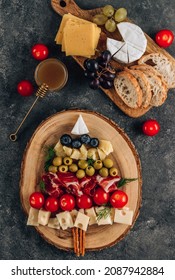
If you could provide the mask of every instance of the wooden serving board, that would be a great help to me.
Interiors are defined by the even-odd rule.
[[[70,13],[81,18],[91,21],[94,15],[100,13],[102,9],[100,8],[95,9],[91,10],[84,10],[79,7],[73,0],[66,0],[62,1],[56,0],[51,0],[51,5],[55,12],[62,16],[67,13]],[[139,117],[143,115],[149,110],[151,109],[151,105],[147,108],[132,109],[127,106],[116,93],[116,92],[114,88],[110,89],[105,89],[101,88],[110,99],[126,114],[131,117],[135,118]],[[146,54],[156,52],[158,52],[162,53],[170,59],[170,61],[171,61],[175,63],[175,59],[167,52],[163,49],[162,49],[146,34],[145,34],[148,42],[146,52]],[[103,27],[102,30],[101,36],[99,42],[98,48],[100,51],[106,49],[105,43],[106,41],[106,37],[115,38],[113,39],[121,40],[121,37],[118,31],[116,31],[112,33],[107,32]],[[122,70],[126,65],[118,63],[115,61],[113,61],[112,64],[116,70]],[[84,58],[83,57],[73,56],[73,57],[80,66],[83,67]],[[128,18],[127,21],[131,21]],[[135,64],[137,63],[131,63],[133,64],[131,65]]]
[[[25,212],[28,216],[30,206],[29,203],[29,198],[32,192],[36,191],[42,175],[44,171],[45,148],[51,145],[55,145],[61,136],[61,135],[66,133],[70,134],[72,129],[80,114],[81,114],[90,132],[90,136],[102,139],[110,140],[113,146],[114,151],[111,155],[115,165],[119,170],[121,176],[127,178],[138,178],[138,180],[131,182],[122,189],[127,193],[129,199],[127,206],[134,213],[132,225],[116,224],[104,226],[93,225],[88,227],[86,234],[86,250],[97,250],[114,245],[122,239],[133,226],[139,214],[139,210],[141,205],[142,183],[141,168],[140,159],[134,146],[128,137],[118,125],[102,115],[91,111],[79,110],[70,110],[66,111],[60,112],[48,118],[37,128],[28,144],[24,154],[21,169],[20,192],[21,203]],[[57,230],[49,228],[46,226],[39,226],[35,228],[41,236],[48,242],[59,248],[66,250],[71,250],[73,247],[73,240],[71,230]]]

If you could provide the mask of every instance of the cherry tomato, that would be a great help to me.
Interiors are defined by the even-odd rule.
[[[87,209],[92,207],[92,201],[91,197],[86,194],[84,194],[79,197],[77,197],[76,202],[77,206],[80,208]]]
[[[75,205],[75,199],[73,195],[69,194],[65,194],[61,196],[60,201],[60,206],[63,211],[70,211],[74,209]]]
[[[169,47],[172,43],[174,39],[174,35],[172,31],[167,29],[163,29],[165,30],[161,30],[156,34],[155,39],[156,43],[161,47],[165,48]]]
[[[59,202],[57,198],[53,197],[49,196],[51,197],[49,197],[45,200],[45,204],[44,205],[46,210],[52,212],[56,212],[59,208]]]
[[[102,188],[97,188],[95,191],[93,198],[94,202],[98,205],[101,205],[106,204],[109,200],[109,193],[105,192]]]
[[[33,86],[31,82],[27,80],[23,80],[19,82],[17,86],[17,90],[20,95],[24,96],[28,96],[32,95],[34,90]]]
[[[160,126],[158,122],[155,120],[152,119],[145,121],[142,126],[143,133],[147,135],[148,136],[153,136],[157,134],[160,130]]]
[[[128,201],[128,197],[126,193],[120,190],[118,190],[113,193],[112,194],[110,198],[110,204],[115,208],[120,208],[124,207],[127,203]]]
[[[37,60],[43,60],[47,58],[49,53],[47,46],[43,44],[37,44],[33,46],[32,49],[32,56]]]
[[[40,192],[35,192],[31,194],[29,199],[30,205],[30,206],[34,208],[39,209],[44,205],[45,200],[44,195]]]

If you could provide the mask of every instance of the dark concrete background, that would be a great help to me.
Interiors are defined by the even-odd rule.
[[[0,259],[76,259],[75,255],[57,249],[43,240],[36,232],[34,228],[26,226],[26,217],[20,205],[19,192],[20,166],[23,153],[27,143],[35,130],[42,120],[61,110],[75,107],[93,110],[101,113],[110,118],[123,128],[135,145],[141,158],[143,177],[143,199],[140,215],[135,225],[126,238],[114,247],[97,252],[87,252],[83,259],[174,259],[175,251],[175,243],[174,238],[175,226],[174,222],[175,212],[175,115],[174,111],[175,101],[174,90],[169,91],[168,99],[163,106],[151,110],[144,116],[137,119],[133,119],[123,114],[101,90],[95,91],[88,88],[87,82],[81,69],[71,57],[65,57],[54,43],[54,38],[61,19],[52,9],[49,1],[32,0],[28,1],[20,0],[0,0],[0,32],[1,36],[0,61],[0,109],[1,115],[0,138],[0,172],[1,176],[0,197]],[[37,43],[43,43],[49,46],[50,57],[57,57],[66,64],[69,72],[69,79],[66,87],[59,92],[52,93],[38,104],[23,127],[18,141],[14,143],[9,141],[8,135],[13,132],[34,100],[34,96],[26,98],[19,95],[16,90],[17,83],[23,79],[29,79],[34,83],[33,73],[38,62],[31,57],[30,51],[32,46]],[[84,1],[76,0],[77,4],[85,9],[99,7],[110,3],[118,7],[126,7],[131,18],[152,37],[158,30],[166,28],[171,29],[175,33],[174,17],[175,13],[175,0],[148,0],[140,1],[130,0],[116,1],[88,0]],[[161,131],[156,137],[150,138],[143,135],[140,130],[140,126],[145,119],[154,118],[158,120],[161,126]],[[168,52],[175,56],[175,41],[172,46],[168,48]]]

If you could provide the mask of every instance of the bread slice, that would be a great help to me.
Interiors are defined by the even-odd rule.
[[[141,106],[142,102],[142,91],[136,79],[130,73],[126,71],[121,71],[123,72],[118,73],[114,81],[114,86],[117,93],[126,105],[131,108],[137,108]]]
[[[144,108],[147,108],[150,104],[150,103],[152,96],[151,87],[148,79],[144,73],[142,71],[138,70],[134,70],[127,68],[125,68],[126,71],[130,71],[128,72],[133,75],[133,76],[137,81],[139,84],[142,91],[142,105],[140,105]]]
[[[166,85],[162,79],[160,78],[159,73],[157,75],[157,71],[151,66],[147,65],[135,65],[130,67],[131,69],[138,70],[142,71],[146,76],[149,82],[151,87],[152,97],[150,103],[150,105],[155,106],[161,106],[165,101],[167,97],[167,92],[168,90]]]
[[[152,54],[144,55],[138,62],[138,64],[143,64],[152,65],[152,67],[158,71],[163,77],[167,84],[168,88],[175,88],[175,63],[171,62],[166,56],[161,53],[150,53]]]

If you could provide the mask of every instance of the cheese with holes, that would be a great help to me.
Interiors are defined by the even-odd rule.
[[[87,231],[88,226],[89,222],[89,220],[90,218],[86,215],[82,213],[79,211],[75,221],[74,226],[79,228],[85,231]]]
[[[39,225],[38,220],[38,216],[39,210],[32,207],[31,207],[29,211],[28,219],[27,221],[27,225],[33,226],[37,226]]]
[[[115,209],[114,221],[115,223],[119,223],[123,224],[132,225],[133,215],[133,211],[131,210],[126,209],[128,208],[125,208],[121,209]]]
[[[70,212],[66,211],[62,212],[61,212],[56,215],[57,218],[62,229],[65,230],[68,228],[72,228],[73,226],[73,220],[71,215]]]
[[[66,51],[66,55],[76,55],[80,56],[89,57],[95,54],[95,51],[97,47],[100,35],[101,30],[96,24],[91,22],[74,16],[70,14],[65,14],[62,19],[59,30],[58,31],[55,40],[57,44],[61,44],[62,46],[62,51]]]
[[[58,229],[60,229],[60,225],[58,219],[56,218],[50,218],[48,222],[48,225],[47,226],[51,228]]]
[[[41,225],[46,226],[48,224],[51,213],[51,212],[40,209],[38,215],[38,223]]]
[[[94,207],[90,207],[92,208],[85,209],[85,214],[90,218],[89,223],[89,225],[97,224],[97,217],[95,212]]]
[[[89,131],[86,125],[82,116],[83,115],[79,115],[79,116],[73,128],[72,129],[71,134],[78,135],[88,134],[89,132]]]
[[[127,64],[133,62],[137,60],[145,53],[147,45],[147,40],[144,34],[144,33],[140,27],[132,23],[126,22],[122,22],[118,24],[117,25],[118,29],[121,35],[123,40],[121,41],[116,40],[109,38],[107,38],[107,43],[106,41],[107,48],[111,53],[116,61]]]

